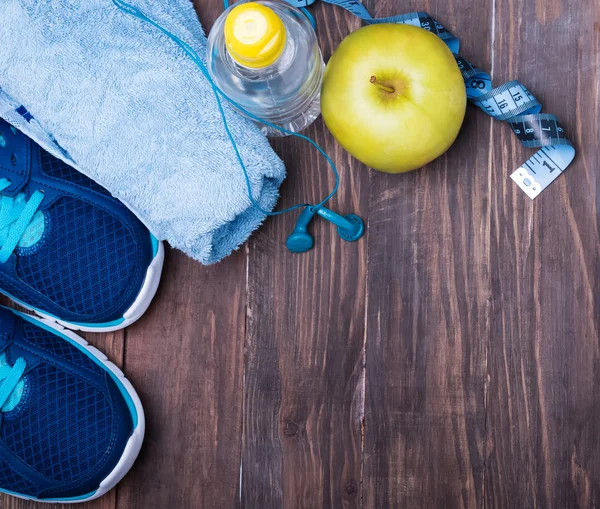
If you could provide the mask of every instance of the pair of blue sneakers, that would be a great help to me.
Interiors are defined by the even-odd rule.
[[[132,213],[101,186],[50,154],[9,124],[0,119],[0,291],[18,304],[38,314],[41,320],[0,306],[0,491],[25,498],[50,502],[80,502],[99,497],[112,488],[128,471],[140,450],[145,428],[144,413],[138,396],[121,371],[71,330],[113,331],[127,326],[140,317],[148,307],[157,289],[164,257],[163,246]]]

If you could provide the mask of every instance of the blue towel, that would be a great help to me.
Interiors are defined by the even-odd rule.
[[[102,185],[131,209],[156,236],[205,264],[219,261],[246,240],[264,219],[264,215],[251,205],[243,175],[223,126],[214,95],[206,79],[181,49],[158,30],[118,10],[110,0],[3,0],[0,15],[0,115],[50,151]],[[270,147],[266,139],[252,123],[225,106],[228,122],[246,165],[254,197],[264,210],[273,210],[278,196],[278,189],[285,175],[284,165]],[[131,4],[189,44],[204,59],[206,40],[190,0],[130,0]]]

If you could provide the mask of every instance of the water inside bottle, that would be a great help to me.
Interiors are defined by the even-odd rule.
[[[216,85],[231,99],[252,114],[291,132],[300,132],[310,125],[320,115],[320,93],[325,66],[314,31],[309,21],[301,11],[286,3],[266,0],[259,3],[271,9],[278,15],[285,27],[285,47],[276,61],[265,67],[253,68],[242,65],[232,57],[227,48],[224,32],[224,26],[228,15],[237,5],[230,8],[218,19],[210,33],[207,52],[208,69]],[[261,123],[260,127],[267,136],[284,136],[287,134]]]

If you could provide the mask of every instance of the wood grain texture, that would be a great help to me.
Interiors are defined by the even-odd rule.
[[[244,444],[242,463],[242,507],[249,509],[311,508],[359,508],[361,503],[360,496],[363,396],[366,242],[346,243],[338,237],[333,226],[318,217],[311,225],[316,247],[309,253],[296,256],[285,249],[285,240],[293,230],[298,213],[270,219],[249,243],[247,342],[245,376]],[[287,139],[273,143],[287,165],[288,177],[282,189],[281,207],[305,202],[318,203],[334,185],[332,174],[324,160],[304,142]],[[342,179],[341,191],[329,205],[342,213],[356,212],[366,217],[368,197],[368,171],[338,148],[320,120],[307,131],[337,161]],[[316,9],[320,42],[326,58],[347,33],[358,26],[358,21],[340,11],[320,4]]]
[[[395,177],[369,171],[339,148],[319,120],[307,133],[325,147],[341,170],[342,186],[331,207],[343,213],[357,212],[368,221],[367,237],[354,245],[340,241],[331,225],[317,218],[311,226],[317,245],[308,255],[292,255],[283,247],[298,214],[269,219],[242,250],[218,265],[205,268],[174,250],[168,250],[162,285],[147,315],[124,332],[85,337],[124,369],[141,396],[146,411],[147,439],[137,464],[118,487],[102,499],[80,506],[86,509],[396,509],[517,509],[590,509],[600,507],[600,350],[600,234],[599,221],[600,180],[595,176],[600,163],[600,4],[595,0],[449,0],[367,0],[368,9],[377,16],[427,10],[461,38],[464,56],[493,73],[495,84],[519,78],[545,105],[545,111],[559,115],[579,154],[572,167],[532,203],[508,177],[532,152],[521,148],[509,128],[469,106],[464,129],[450,152],[421,171]],[[320,199],[334,184],[327,166],[306,143],[287,139],[272,143],[289,168],[279,207]],[[338,8],[315,5],[320,43],[326,57],[359,22]],[[195,5],[206,30],[222,10],[222,0],[195,0]],[[0,495],[0,509],[32,509],[40,505]]]
[[[420,171],[400,176],[371,172],[368,244],[368,305],[367,318],[364,507],[371,509],[398,508],[473,508],[482,506],[484,486],[485,387],[489,310],[489,241],[490,219],[489,147],[491,119],[469,106],[464,127],[457,141],[447,154]],[[491,58],[491,2],[454,3],[381,1],[368,2],[371,12],[380,17],[417,10],[427,11],[462,39],[462,56],[487,69]]]
[[[145,406],[147,427],[145,445],[137,462],[118,492],[117,507],[124,509],[135,507],[154,507],[161,508],[212,507],[234,508],[237,504],[241,440],[241,429],[245,288],[245,265],[243,252],[238,252],[219,265],[206,268],[179,252],[168,250],[165,274],[155,302],[145,318],[127,329],[126,374],[137,389]]]
[[[595,0],[530,2],[517,0],[496,0],[494,72],[497,81],[519,78],[542,102],[545,111],[558,115],[579,152],[575,164],[535,201],[524,200],[519,190],[504,175],[521,164],[532,151],[522,150],[505,125],[494,125],[494,158],[491,242],[492,313],[489,358],[490,373],[486,473],[486,507],[592,508],[600,504],[600,438],[597,417],[600,412],[600,381],[599,374],[600,248],[598,222],[599,181],[596,174],[600,161],[598,154],[600,5]]]

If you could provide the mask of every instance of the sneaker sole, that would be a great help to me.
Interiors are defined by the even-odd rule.
[[[0,491],[22,499],[46,503],[81,503],[98,498],[104,495],[117,485],[132,467],[140,451],[143,442],[145,431],[145,416],[139,396],[120,368],[110,361],[107,356],[72,331],[62,327],[54,319],[42,319],[16,311],[17,314],[34,323],[40,323],[67,338],[80,348],[90,357],[109,370],[113,379],[117,381],[121,391],[125,390],[133,403],[137,414],[137,425],[134,429],[127,443],[122,456],[114,468],[93,493],[84,496],[60,499],[40,499],[22,495],[4,490]]]

